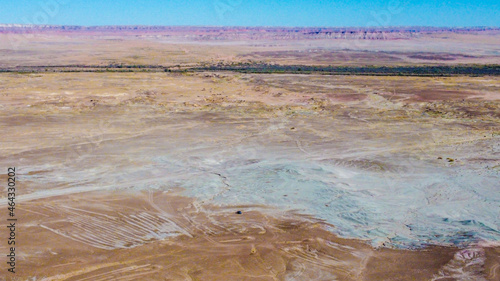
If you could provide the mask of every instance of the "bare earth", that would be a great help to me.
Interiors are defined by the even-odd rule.
[[[441,280],[500,280],[499,223],[498,219],[500,166],[500,81],[498,76],[410,77],[346,76],[274,74],[243,74],[227,72],[159,73],[138,72],[122,73],[24,73],[8,72],[0,74],[0,128],[2,132],[0,164],[4,168],[17,167],[16,222],[16,274],[9,273],[3,256],[0,280]],[[341,65],[387,65],[500,63],[499,32],[467,34],[430,34],[408,39],[370,41],[362,48],[347,39],[257,40],[197,40],[176,36],[101,34],[39,34],[27,39],[18,34],[0,34],[0,57],[0,69],[18,66],[136,64],[184,65],[220,61],[264,61],[282,64]],[[7,221],[7,188],[0,197],[0,221]],[[15,49],[8,41],[17,38],[29,42]],[[8,253],[8,243],[1,241],[0,254]],[[344,51],[341,42],[356,46]],[[6,187],[6,172],[0,176]],[[4,226],[1,237],[8,237]]]

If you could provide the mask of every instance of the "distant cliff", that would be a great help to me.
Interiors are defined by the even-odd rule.
[[[268,39],[281,40],[318,39],[351,39],[374,40],[383,40],[406,39],[418,37],[424,34],[455,33],[465,34],[470,33],[485,33],[487,32],[498,33],[500,28],[483,27],[465,28],[412,27],[363,28],[349,27],[344,28],[338,27],[334,28],[326,27],[212,27],[208,26],[204,27],[180,26],[96,26],[40,25],[0,24],[0,33],[10,33],[21,34],[26,33],[35,34],[39,33],[44,34],[64,34],[97,35],[125,35],[138,36],[145,35],[172,37],[182,37],[192,40],[251,40]]]

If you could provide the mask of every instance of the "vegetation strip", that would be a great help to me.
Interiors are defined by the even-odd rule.
[[[342,75],[368,75],[391,76],[455,76],[459,75],[480,76],[500,76],[500,65],[493,64],[491,65],[463,65],[429,66],[425,65],[417,66],[322,66],[300,65],[282,65],[258,63],[234,63],[228,64],[220,63],[218,64],[206,64],[195,66],[183,66],[179,65],[173,66],[147,65],[125,65],[121,64],[99,65],[31,66],[0,69],[0,72],[29,73],[52,72],[194,72],[227,71],[244,73],[309,74]]]

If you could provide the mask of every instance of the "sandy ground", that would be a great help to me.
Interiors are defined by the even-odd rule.
[[[20,66],[74,65],[78,64],[89,65],[105,65],[122,63],[126,65],[158,65],[169,66],[221,62],[262,62],[282,64],[327,65],[388,65],[471,64],[500,64],[500,34],[496,32],[492,34],[456,34],[444,32],[440,34],[421,34],[416,38],[404,40],[305,40],[241,40],[235,39],[202,41],[187,38],[183,36],[169,37],[153,35],[136,35],[122,36],[118,34],[101,35],[77,34],[73,36],[69,34],[56,35],[50,34],[0,34],[0,68]]]
[[[473,275],[485,271],[494,276],[498,259],[493,258],[490,266],[468,265],[487,254],[496,256],[495,249],[469,249],[476,257],[463,256],[466,250],[436,247],[420,251],[411,251],[383,249],[376,250],[361,241],[341,239],[326,231],[324,224],[311,218],[258,206],[235,206],[224,208],[202,205],[187,198],[176,196],[174,192],[138,192],[121,190],[112,192],[94,192],[54,197],[23,204],[18,209],[22,214],[19,219],[30,224],[23,224],[19,236],[20,245],[19,277],[37,276],[43,280],[135,280],[139,278],[151,280],[271,280],[404,280],[406,275],[418,280],[429,280],[440,275],[446,276],[447,265],[455,261],[454,269],[461,269],[467,265],[466,271]],[[164,235],[177,235],[166,239]]]
[[[395,77],[237,74],[233,73],[0,73],[0,127],[3,133],[0,150],[0,166],[17,168],[17,274],[9,275],[3,261],[0,280],[257,280],[500,280],[498,184],[500,169],[500,85],[498,77]],[[9,50],[8,41],[0,40],[0,66],[77,64],[138,63],[183,64],[223,60],[268,60],[279,63],[412,64],[426,63],[425,59],[409,58],[417,52],[447,52],[442,63],[498,62],[498,36],[437,36],[406,41],[378,42],[346,54],[323,51],[344,48],[332,41],[233,43],[170,42],[160,38],[36,37],[16,50]],[[7,209],[7,189],[0,196],[0,207]],[[0,253],[8,253],[7,243],[1,242]],[[0,220],[6,222],[8,213],[2,210]],[[354,56],[358,59],[345,62],[345,55]],[[6,172],[0,176],[0,181],[7,182]],[[2,238],[8,234],[2,226]]]
[[[40,280],[205,280],[391,280],[494,280],[500,275],[498,248],[475,244],[442,247],[432,246],[418,250],[393,250],[389,240],[375,245],[368,239],[343,239],[332,233],[342,233],[336,226],[308,215],[306,211],[290,207],[301,202],[298,193],[287,189],[278,197],[290,199],[288,208],[267,203],[249,205],[251,195],[240,188],[232,198],[230,188],[219,190],[177,188],[174,183],[187,181],[205,170],[207,183],[213,174],[230,177],[229,169],[273,154],[292,160],[330,155],[329,161],[347,173],[353,169],[385,175],[379,184],[398,183],[400,173],[418,173],[429,166],[439,169],[474,167],[498,175],[498,155],[490,152],[487,147],[498,143],[498,78],[407,78],[246,75],[204,73],[191,75],[128,73],[58,73],[54,74],[2,74],[2,126],[15,132],[2,139],[2,166],[16,165],[18,170],[18,278],[36,277]],[[236,183],[229,178],[218,185]],[[452,163],[445,158],[457,159]]]

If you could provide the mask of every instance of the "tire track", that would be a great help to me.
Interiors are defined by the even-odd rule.
[[[119,248],[131,248],[145,243],[150,240],[160,240],[168,237],[186,234],[185,230],[180,227],[170,219],[162,214],[157,214],[144,211],[134,213],[126,215],[118,212],[115,216],[63,206],[61,206],[57,211],[59,215],[63,215],[69,224],[62,228],[58,228],[56,222],[41,224],[40,227],[62,236],[93,247],[107,250],[111,250]]]

